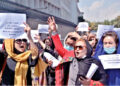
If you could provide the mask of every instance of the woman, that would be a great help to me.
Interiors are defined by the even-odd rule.
[[[80,85],[77,83],[75,83],[75,82],[77,78],[76,76],[78,75],[74,75],[74,73],[78,73],[78,70],[77,72],[72,69],[70,69],[71,73],[70,71],[69,77],[70,77],[68,82],[68,79],[69,68],[70,60],[71,62],[74,57],[75,57],[75,53],[74,50],[70,51],[67,50],[63,48],[62,44],[57,33],[57,31],[55,25],[55,21],[53,17],[52,18],[50,17],[49,16],[48,21],[50,28],[52,36],[51,36],[54,43],[56,49],[60,55],[65,61],[66,62],[56,67],[55,71],[56,75],[56,86],[60,85],[59,86],[67,85],[66,83],[70,82],[69,83],[68,85],[76,85],[74,84],[78,85],[76,84]],[[92,85],[94,84],[103,85],[105,81],[105,74],[103,69],[104,68],[100,67],[100,70],[97,71],[101,71],[100,74],[98,72],[98,74],[100,77],[94,80],[98,80],[96,81],[92,81],[92,79],[90,84]],[[88,56],[90,57],[92,53],[92,51],[91,51]],[[74,80],[70,78],[72,78],[72,74],[74,78]],[[73,80],[74,82],[73,84],[70,80]],[[91,50],[91,46],[89,46],[90,51]],[[83,71],[81,72],[85,72],[87,71]],[[78,51],[76,54],[79,53]],[[102,65],[97,65],[100,66]],[[84,68],[86,67],[85,65]],[[79,37],[80,39],[80,36]],[[92,61],[93,63],[93,60]],[[102,71],[103,70],[103,73]],[[100,81],[102,82],[99,82]]]
[[[74,56],[74,52],[75,51],[71,50],[70,51],[64,48],[59,37],[58,33],[57,32],[56,25],[54,17],[49,17],[48,20],[49,27],[49,31],[51,35],[51,37],[55,46],[55,49],[58,53],[64,60],[64,62],[68,62],[72,60],[73,57],[76,57]],[[55,85],[58,86],[66,85],[67,83],[67,81],[69,69],[68,65],[70,64],[62,64],[60,65],[55,68],[55,81],[56,79]],[[69,38],[70,39],[66,40],[66,44],[70,46],[71,44],[73,46],[74,45],[74,41]],[[76,37],[77,32],[76,34],[76,32],[73,32],[68,34],[72,36],[70,37]],[[77,36],[79,39],[80,37],[79,35],[79,38],[77,34]]]
[[[4,43],[5,45],[5,49],[8,55],[7,60],[6,58],[6,63],[5,68],[2,75],[2,85],[20,85],[18,86],[25,85],[32,85],[31,70],[31,68],[35,66],[34,76],[35,74],[35,76],[39,76],[41,73],[46,67],[47,66],[41,59],[37,58],[38,56],[38,49],[33,42],[32,38],[31,37],[31,32],[30,34],[31,28],[26,24],[25,23],[26,27],[24,29],[26,33],[30,43],[30,50],[25,49],[27,48],[27,39],[5,39]]]
[[[55,69],[51,67],[51,66],[53,62],[52,61],[48,61],[44,55],[44,53],[42,55],[42,59],[47,63],[50,65],[46,68],[45,73],[42,74],[44,75],[39,77],[42,77],[40,81],[40,85],[55,85]],[[44,50],[43,52],[47,52],[48,53],[55,57],[57,60],[58,58],[58,54],[55,52],[54,47],[54,46],[51,39],[49,38],[45,38],[44,41],[41,40],[40,35],[36,35],[35,38],[36,39],[37,39],[39,43]]]
[[[92,47],[93,48],[93,52],[92,57],[94,55],[95,49],[98,41],[95,34],[93,33],[89,33],[88,35],[88,39],[87,39],[89,43]]]
[[[76,36],[75,38],[75,33],[78,34],[75,32],[69,32],[64,39],[64,48],[68,50],[69,51],[74,50],[74,45],[77,38]]]
[[[118,54],[120,54],[120,41],[116,33],[112,31],[107,31],[109,32],[104,33],[100,40],[99,40],[98,44],[96,48],[95,55],[94,54],[95,58],[99,59],[98,56],[103,55]],[[106,72],[108,76],[107,83],[107,85],[111,86],[110,85],[112,86],[113,85],[120,85],[120,69],[106,69]]]
[[[92,86],[96,84],[96,85],[101,86],[105,85],[106,83],[106,76],[105,72],[101,63],[95,59],[91,57],[92,51],[90,44],[86,41],[84,40],[86,39],[80,38],[82,39],[78,39],[75,44],[74,49],[75,57],[71,63],[70,63],[69,78],[68,82],[68,86],[70,85],[74,86],[77,85],[77,86],[82,84],[83,85],[88,86]],[[95,64],[99,67],[98,68],[94,74],[93,75],[91,79],[87,78],[86,76],[91,64],[93,63]]]

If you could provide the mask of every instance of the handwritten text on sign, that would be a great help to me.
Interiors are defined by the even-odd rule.
[[[10,13],[0,13],[0,38],[15,38],[20,35],[24,33],[23,21],[24,22],[26,22],[26,15],[24,14]]]

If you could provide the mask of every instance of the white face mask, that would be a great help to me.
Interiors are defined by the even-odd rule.
[[[104,51],[109,54],[111,54],[115,52],[116,51],[116,47],[112,46],[114,47],[106,48],[104,48]]]

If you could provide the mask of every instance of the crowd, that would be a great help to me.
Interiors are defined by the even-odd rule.
[[[30,85],[34,86],[43,85],[49,85],[62,86],[66,85],[71,86],[102,86],[116,86],[114,85],[120,86],[120,70],[119,68],[113,69],[104,69],[104,66],[99,58],[99,56],[104,55],[119,54],[120,52],[120,38],[119,38],[117,33],[113,31],[108,31],[103,34],[100,39],[97,39],[95,34],[89,31],[90,32],[78,32],[77,30],[77,26],[74,32],[69,32],[66,36],[63,45],[58,34],[56,23],[54,17],[49,17],[47,23],[48,21],[49,29],[49,37],[48,37],[43,40],[41,39],[40,35],[36,35],[35,38],[39,41],[36,43],[34,43],[31,36],[31,29],[28,24],[24,23],[26,27],[24,29],[27,35],[28,39],[28,40],[23,37],[24,38],[10,39],[5,39],[3,43],[3,48],[0,52],[0,84],[3,85]],[[98,68],[97,69],[91,78],[90,78],[86,76],[91,66],[91,64],[95,64]],[[46,54],[47,52],[48,57],[51,56],[58,61],[59,61],[59,65],[53,66],[54,61],[51,59],[52,60],[47,59]],[[29,39],[29,43],[28,45],[28,41]]]

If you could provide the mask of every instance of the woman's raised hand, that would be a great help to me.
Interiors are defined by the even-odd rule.
[[[58,31],[56,29],[56,25],[54,17],[49,17],[47,23],[48,21],[49,27],[49,32]]]

